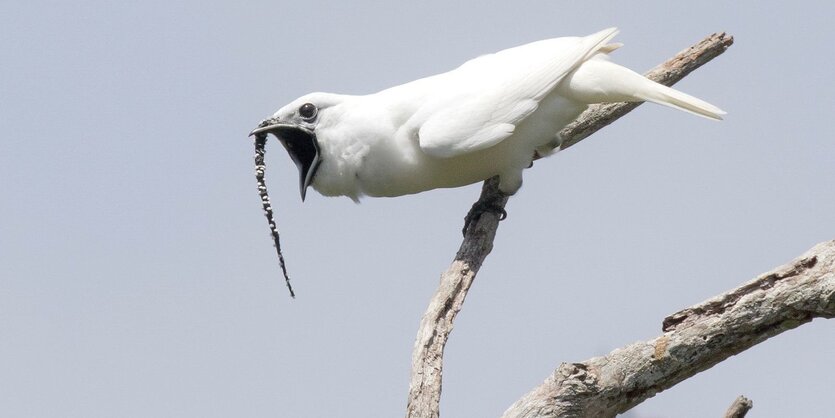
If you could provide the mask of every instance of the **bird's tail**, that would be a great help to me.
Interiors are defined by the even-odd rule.
[[[602,58],[593,58],[585,62],[566,79],[569,94],[577,100],[587,103],[650,101],[659,104],[711,119],[720,120],[726,112],[717,107],[697,98],[652,81],[633,71]]]

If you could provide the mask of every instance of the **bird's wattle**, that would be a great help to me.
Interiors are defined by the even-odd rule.
[[[296,165],[299,171],[299,182],[301,198],[304,201],[307,189],[310,185],[320,163],[320,148],[314,131],[301,126],[285,123],[276,123],[257,128],[253,133],[269,133],[274,135],[281,142]]]

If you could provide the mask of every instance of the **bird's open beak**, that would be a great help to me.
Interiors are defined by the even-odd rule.
[[[319,145],[314,132],[309,129],[295,124],[278,121],[274,119],[266,119],[255,129],[249,135],[273,134],[283,145],[298,168],[300,176],[300,188],[301,198],[304,202],[307,188],[311,183],[320,162]]]

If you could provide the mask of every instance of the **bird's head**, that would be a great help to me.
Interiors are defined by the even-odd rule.
[[[327,93],[311,93],[297,99],[275,112],[272,116],[264,120],[251,132],[249,136],[272,134],[281,142],[298,168],[300,176],[300,192],[304,201],[307,188],[312,182],[321,161],[319,144],[316,133],[317,127],[325,124],[334,107],[342,101],[341,96]]]

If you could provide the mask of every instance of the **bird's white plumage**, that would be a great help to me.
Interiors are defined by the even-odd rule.
[[[446,86],[442,88],[421,106],[414,118],[422,122],[419,132],[420,147],[429,155],[440,157],[452,157],[492,146],[508,137],[514,132],[516,124],[523,120],[536,110],[540,102],[568,73],[593,55],[617,34],[617,29],[611,28],[584,38],[559,38],[540,41],[476,58],[464,64],[441,79]]]
[[[276,112],[273,117],[277,121],[296,124],[317,133],[321,162],[311,185],[323,195],[344,195],[356,200],[361,196],[396,196],[440,188],[466,185],[499,175],[501,191],[512,194],[521,186],[523,170],[528,167],[534,154],[553,144],[557,133],[593,103],[628,101],[651,101],[717,120],[724,112],[706,102],[654,82],[628,69],[608,61],[607,54],[621,45],[609,43],[618,31],[613,27],[585,37],[558,38],[535,42],[473,59],[449,72],[421,79],[365,96],[356,96],[315,93],[301,97]],[[301,119],[298,109],[307,102],[319,108],[315,120]]]

